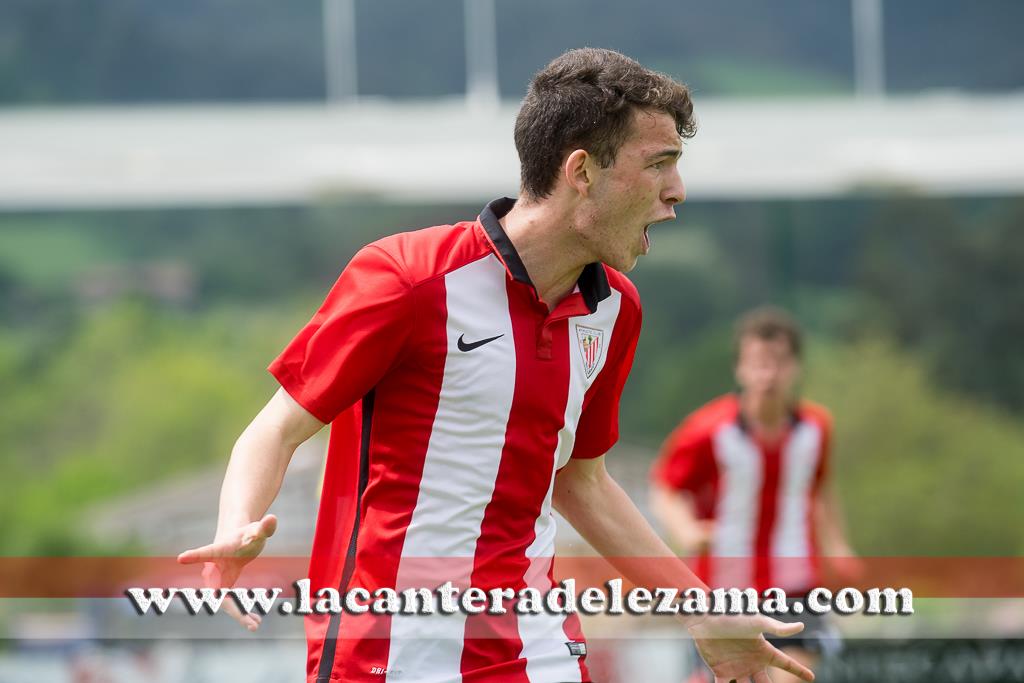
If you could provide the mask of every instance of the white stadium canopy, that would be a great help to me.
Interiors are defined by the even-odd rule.
[[[0,110],[0,210],[303,203],[321,198],[369,197],[401,201],[477,201],[517,191],[518,163],[512,139],[515,105],[473,110],[460,101],[423,103],[363,102],[351,105],[271,105],[122,107]],[[942,195],[1015,194],[1024,191],[1024,96],[971,98],[942,94],[895,99],[717,100],[697,97],[700,133],[686,145],[681,167],[691,199],[839,196],[853,192],[895,189]]]

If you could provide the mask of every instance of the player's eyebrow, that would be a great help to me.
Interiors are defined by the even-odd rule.
[[[659,151],[647,157],[647,161],[657,161],[663,158],[670,158],[675,160],[679,159],[682,153],[682,148],[668,148]]]

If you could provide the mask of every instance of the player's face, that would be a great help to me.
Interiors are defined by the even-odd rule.
[[[682,145],[672,117],[664,112],[635,110],[630,134],[619,150],[614,163],[607,168],[595,168],[594,181],[587,206],[587,222],[579,232],[597,259],[621,272],[633,270],[639,256],[648,253],[651,245],[648,230],[651,224],[675,219],[674,205],[685,200],[685,189],[677,167]]]
[[[781,401],[790,399],[799,376],[800,366],[790,347],[788,340],[784,338],[764,339],[754,336],[748,336],[741,339],[736,369],[736,379],[743,392],[763,400],[774,400]]]

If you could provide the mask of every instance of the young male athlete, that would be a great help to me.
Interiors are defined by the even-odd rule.
[[[310,569],[313,586],[405,590],[444,584],[495,589],[550,588],[556,509],[606,557],[660,557],[630,575],[638,584],[682,587],[702,585],[654,532],[604,467],[603,456],[618,438],[618,401],[633,358],[641,321],[637,291],[624,275],[649,248],[648,226],[671,219],[686,194],[677,169],[682,140],[696,130],[687,88],[611,50],[583,49],[563,54],[534,77],[515,124],[515,139],[521,162],[521,196],[491,202],[475,220],[382,238],[357,253],[310,322],[269,367],[282,387],[239,438],[226,471],[215,543],[181,554],[181,562],[206,561],[208,581],[227,584],[238,577],[236,558],[258,555],[277,523],[266,511],[275,496],[294,448],[328,423],[332,425],[327,467]],[[309,626],[308,681],[527,681],[540,682],[588,681],[583,637],[575,616],[508,612],[502,615],[337,614]],[[770,665],[810,678],[814,675],[765,641],[760,632],[791,636],[802,628],[763,617],[716,617],[686,622],[707,661],[723,679],[766,681]],[[254,629],[259,619],[247,615],[244,623]]]
[[[833,496],[825,487],[832,422],[825,408],[796,396],[802,348],[802,332],[789,314],[766,306],[749,312],[737,321],[735,377],[740,391],[715,399],[687,417],[666,441],[652,472],[652,509],[683,553],[700,555],[699,574],[714,587],[783,588],[788,597],[799,598],[821,582],[816,559],[821,555],[842,559],[841,572],[849,572],[852,555]],[[824,617],[808,613],[800,616],[807,628],[797,638],[777,643],[782,649],[810,667],[838,646],[838,634]],[[776,675],[776,681],[792,680],[787,673]]]

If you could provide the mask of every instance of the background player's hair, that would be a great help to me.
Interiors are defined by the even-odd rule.
[[[617,52],[605,49],[585,48],[568,51],[551,62],[533,77],[516,120],[515,141],[520,160],[522,191],[527,199],[535,200],[545,197],[552,191],[564,154],[575,149],[584,149],[595,157],[603,168],[613,164],[618,150],[628,135],[632,112],[638,108],[662,111],[673,116],[679,135],[687,139],[695,134],[696,126],[689,89],[666,75],[647,69],[637,62]]]
[[[735,351],[738,359],[740,344],[744,338],[753,337],[765,340],[786,339],[795,357],[800,358],[802,354],[803,345],[801,328],[794,318],[787,312],[779,308],[771,306],[762,306],[749,311],[742,315],[737,321],[735,327]]]

